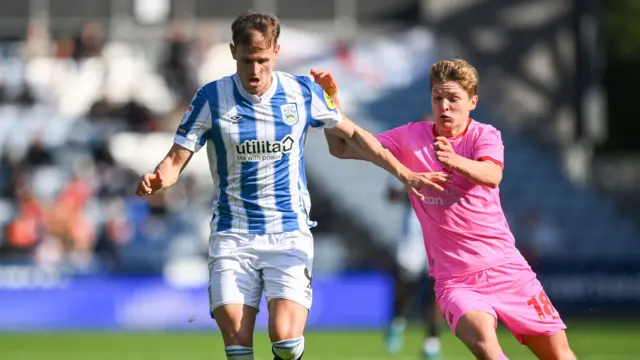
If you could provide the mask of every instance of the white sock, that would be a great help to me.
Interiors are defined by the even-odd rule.
[[[225,348],[227,360],[254,360],[253,348],[251,348],[240,346],[229,346]]]
[[[283,360],[298,360],[302,355],[304,351],[304,344],[305,346],[304,336],[299,338],[286,340],[272,343],[272,348],[274,355]]]
[[[407,320],[403,317],[396,317],[392,322],[391,327],[392,327],[401,331],[404,331],[406,328],[407,324]]]
[[[430,337],[426,339],[425,340],[423,346],[423,350],[425,354],[435,355],[436,354],[440,353],[441,347],[441,343],[439,338],[437,337]]]

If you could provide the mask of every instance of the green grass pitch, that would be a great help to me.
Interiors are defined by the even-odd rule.
[[[173,333],[117,332],[88,333],[0,333],[0,359],[11,360],[197,360],[225,359],[221,339],[217,332]],[[377,332],[307,332],[305,360],[330,360],[334,359],[357,360],[381,360],[385,359],[406,360],[418,360],[422,334],[419,329],[411,329],[407,334],[404,352],[394,357],[387,356],[383,348],[382,335]],[[572,346],[578,358],[584,360],[625,360],[640,359],[640,323],[594,323],[569,323],[568,332]],[[447,331],[443,336],[443,360],[473,359],[463,346]],[[510,359],[534,359],[527,349],[519,345],[511,335],[501,328],[499,334],[505,352]],[[272,360],[267,333],[257,333],[255,337],[256,360]]]

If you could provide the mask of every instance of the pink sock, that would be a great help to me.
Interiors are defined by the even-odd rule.
[[[501,353],[500,358],[499,356],[498,360],[509,360],[504,353]]]

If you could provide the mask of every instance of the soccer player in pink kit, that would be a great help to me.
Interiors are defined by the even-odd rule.
[[[478,359],[507,359],[500,347],[495,331],[498,319],[540,359],[574,360],[575,356],[570,349],[565,332],[566,327],[544,291],[535,274],[518,250],[502,209],[498,189],[504,165],[504,149],[500,132],[492,126],[475,121],[468,116],[477,104],[478,75],[476,69],[463,59],[435,63],[430,72],[432,112],[436,123],[424,122],[410,123],[378,135],[380,142],[399,160],[413,172],[449,172],[452,176],[441,192],[431,187],[423,188],[424,201],[411,195],[412,204],[423,229],[431,276],[435,278],[437,302],[451,329]],[[325,132],[332,155],[341,158],[361,159],[357,152],[339,138]],[[329,73],[316,70],[313,74],[318,83],[337,101],[337,86]]]

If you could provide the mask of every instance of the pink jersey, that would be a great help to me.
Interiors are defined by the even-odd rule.
[[[429,258],[431,275],[437,279],[451,278],[513,262],[526,262],[515,246],[515,241],[508,225],[500,203],[499,190],[474,184],[461,175],[454,172],[452,182],[445,185],[446,192],[442,193],[432,189],[423,189],[424,202],[412,195],[411,201],[420,221],[425,239],[425,245]],[[414,172],[450,171],[437,161],[433,146],[436,133],[434,124],[427,122],[409,123],[376,136],[380,142],[393,153],[396,158]],[[504,149],[500,132],[492,126],[469,119],[468,126],[462,134],[455,138],[449,139],[456,153],[472,160],[488,160],[503,166]]]

